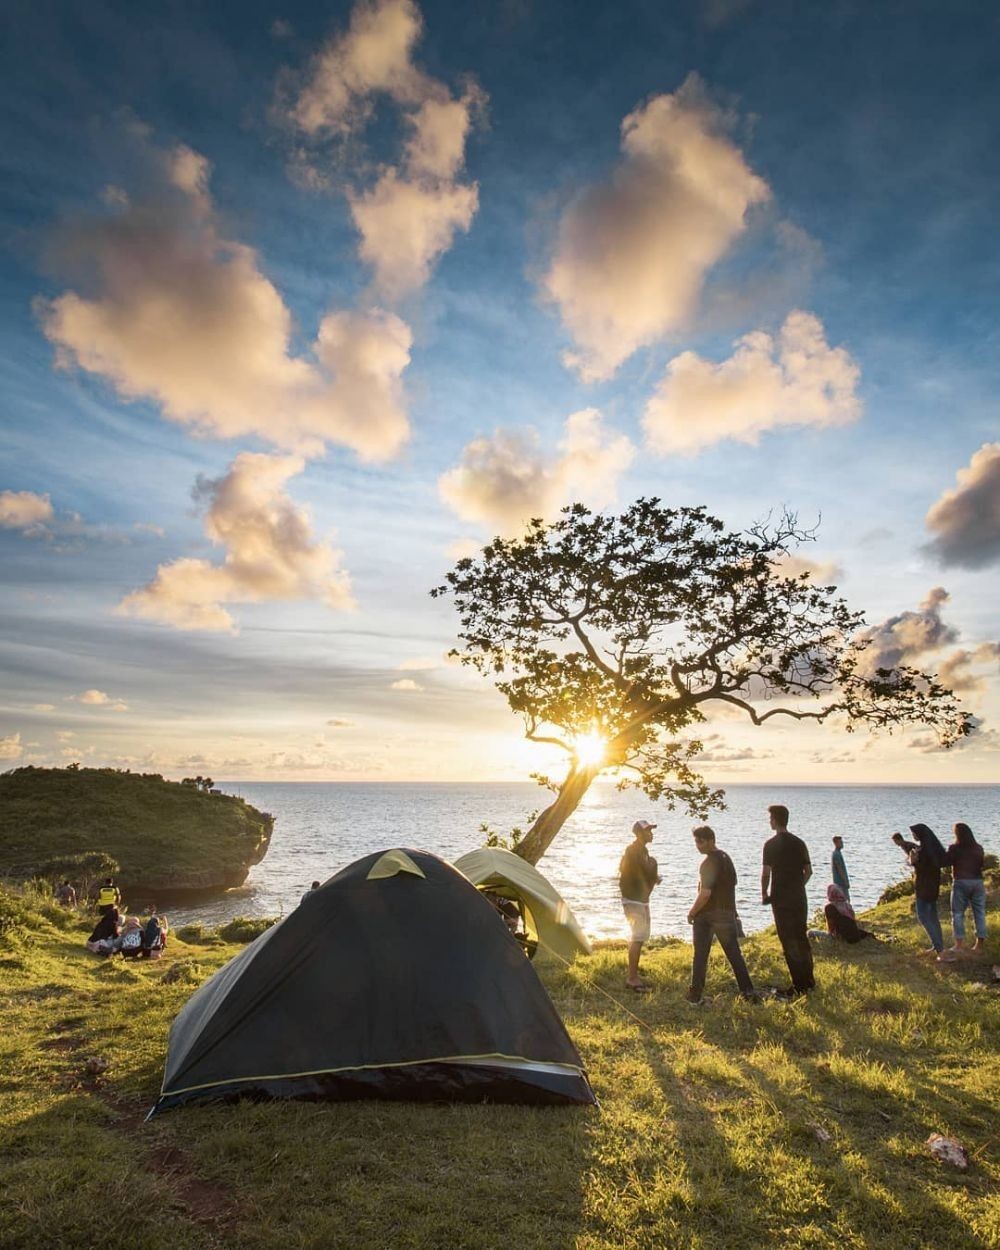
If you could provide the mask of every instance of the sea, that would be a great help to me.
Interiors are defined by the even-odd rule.
[[[261,863],[253,867],[244,886],[202,903],[171,909],[171,923],[219,924],[238,916],[281,916],[292,909],[313,880],[323,881],[367,853],[395,847],[422,849],[451,860],[484,843],[483,824],[502,833],[524,824],[544,802],[547,793],[532,783],[298,783],[230,782],[217,785],[276,817],[271,846]],[[842,835],[853,903],[859,910],[874,905],[884,888],[910,872],[890,834],[917,822],[927,823],[947,845],[954,822],[967,822],[987,851],[1000,852],[1000,785],[825,785],[777,786],[740,784],[726,787],[726,809],[708,817],[720,846],[730,854],[738,873],[737,904],[747,933],[771,924],[770,909],[760,905],[761,846],[769,835],[767,805],[783,802],[791,812],[789,828],[807,842],[815,871],[807,889],[812,907],[821,908],[830,876],[831,836]],[[642,818],[657,824],[651,849],[663,880],[651,897],[652,935],[689,937],[686,913],[697,891],[698,855],[690,832],[697,822],[682,811],[670,812],[633,791],[620,792],[610,785],[595,783],[538,865],[568,903],[588,935],[597,940],[626,936],[617,885],[617,867],[635,820]]]

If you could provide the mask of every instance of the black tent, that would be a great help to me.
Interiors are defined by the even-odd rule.
[[[356,861],[307,896],[295,910],[230,961],[190,998],[172,1025],[162,1092],[151,1114],[195,1100],[284,1097],[338,1100],[360,1098],[566,1104],[595,1102],[577,1051],[535,972],[495,909],[457,870],[427,852],[392,850]]]

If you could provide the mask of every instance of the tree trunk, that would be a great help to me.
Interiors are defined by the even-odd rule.
[[[529,831],[515,849],[517,854],[533,865],[539,861],[564,824],[576,809],[595,777],[602,771],[602,766],[595,767],[571,768],[560,787],[556,799],[537,818]]]

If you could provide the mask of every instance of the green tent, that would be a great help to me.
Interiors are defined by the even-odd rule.
[[[528,936],[535,937],[545,947],[567,961],[571,960],[579,953],[591,953],[590,943],[567,903],[538,869],[519,856],[505,849],[483,847],[472,851],[455,861],[455,866],[471,883],[479,888],[515,901],[523,908]]]

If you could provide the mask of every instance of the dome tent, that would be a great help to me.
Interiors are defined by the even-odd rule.
[[[591,954],[590,943],[568,905],[562,897],[536,867],[511,851],[500,848],[482,847],[469,852],[455,861],[455,867],[479,888],[513,900],[523,907],[528,937],[536,936],[540,943],[568,962],[579,953]]]
[[[589,1104],[595,1101],[577,1052],[538,977],[490,903],[456,870],[429,852],[392,850],[364,857],[332,877],[283,920],[259,936],[190,997],[171,1027],[163,1085],[152,1114],[195,1100],[284,1097],[339,1100],[356,1098]]]

